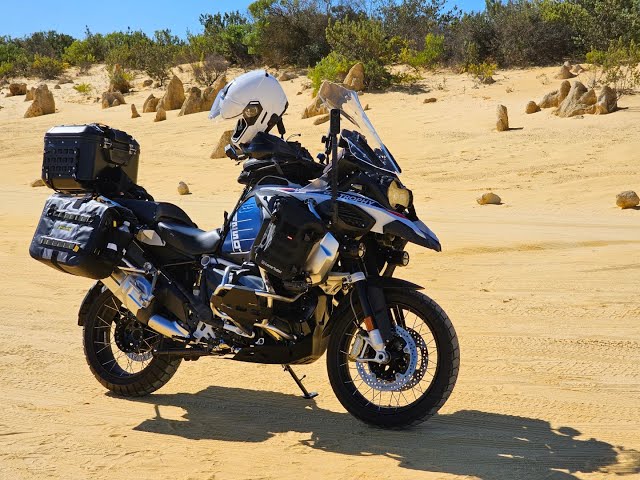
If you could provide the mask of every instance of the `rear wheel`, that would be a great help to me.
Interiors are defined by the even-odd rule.
[[[138,321],[134,315],[122,305],[110,291],[105,290],[96,299],[85,319],[83,334],[83,341],[85,357],[92,373],[103,386],[114,393],[125,396],[143,396],[149,394],[163,386],[172,378],[181,362],[180,358],[165,356],[154,356],[153,351],[160,343],[162,336]]]
[[[456,333],[448,316],[432,299],[416,291],[386,290],[385,295],[393,325],[393,338],[387,343],[388,362],[382,363],[355,361],[349,357],[358,334],[365,334],[361,312],[346,305],[337,314],[328,347],[327,356],[328,375],[337,398],[349,412],[364,422],[386,428],[399,428],[424,421],[436,413],[449,397],[455,385],[459,368],[459,348]]]

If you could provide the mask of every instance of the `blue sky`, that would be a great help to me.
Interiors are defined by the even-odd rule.
[[[102,33],[126,29],[130,27],[135,30],[140,29],[148,33],[164,28],[170,28],[174,34],[184,37],[187,30],[195,32],[200,31],[198,19],[200,13],[213,13],[239,9],[244,11],[251,0],[157,0],[152,2],[135,0],[116,2],[95,2],[84,0],[62,0],[56,1],[32,0],[28,2],[6,1],[0,8],[0,35],[8,35],[18,37],[40,30],[55,30],[78,37],[83,37],[86,24],[95,33]],[[484,8],[484,0],[448,0],[451,5],[456,4],[464,10],[479,10]]]

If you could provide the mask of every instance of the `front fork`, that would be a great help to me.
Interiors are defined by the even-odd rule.
[[[353,284],[363,312],[363,320],[368,334],[368,338],[361,336],[356,337],[356,341],[353,346],[351,356],[356,360],[363,360],[362,355],[366,349],[367,342],[376,353],[375,361],[381,363],[386,363],[388,360],[388,354],[386,351],[386,345],[393,335],[392,326],[383,289],[369,284],[364,276]],[[374,359],[366,359],[370,361]]]

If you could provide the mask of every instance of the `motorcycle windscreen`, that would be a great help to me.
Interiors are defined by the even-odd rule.
[[[366,145],[358,145],[359,142],[352,142],[349,138],[345,138],[349,143],[350,151],[356,158],[377,168],[395,174],[401,173],[401,169],[380,138],[361,105],[357,93],[333,82],[324,81],[317,95],[322,101],[324,106],[329,109],[340,109],[342,118],[347,120],[352,126],[351,128],[358,132]]]

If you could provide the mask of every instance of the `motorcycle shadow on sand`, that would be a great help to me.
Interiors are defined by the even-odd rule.
[[[381,455],[396,459],[400,467],[419,471],[438,472],[477,477],[484,480],[517,478],[565,480],[578,478],[572,474],[598,472],[623,475],[640,474],[640,452],[625,449],[594,439],[577,439],[581,432],[569,427],[553,428],[544,420],[467,410],[437,416],[422,425],[403,431],[388,431],[366,426],[347,413],[330,411],[318,407],[314,401],[303,400],[298,396],[274,392],[212,386],[196,394],[156,394],[134,401],[154,404],[156,416],[139,424],[135,430],[183,437],[187,439],[250,442],[263,442],[281,432],[311,433],[309,438],[299,443],[310,448],[346,455],[359,456]],[[180,407],[186,411],[182,420],[162,418],[162,406]]]

